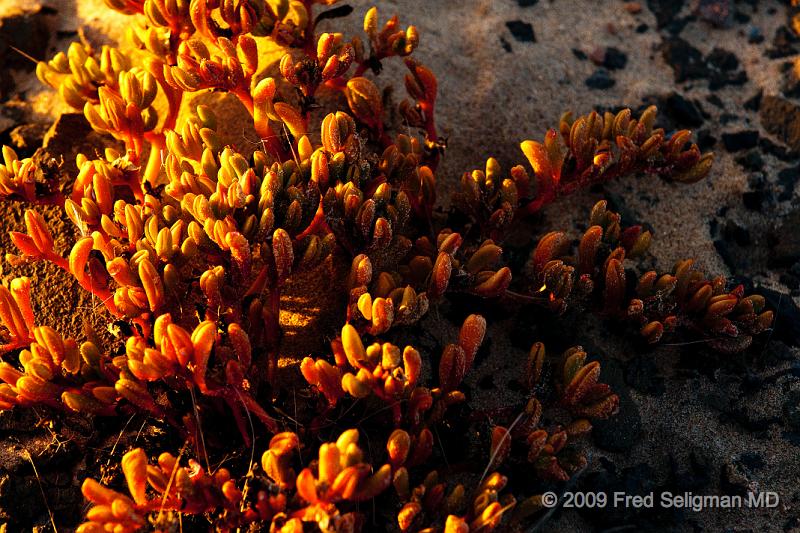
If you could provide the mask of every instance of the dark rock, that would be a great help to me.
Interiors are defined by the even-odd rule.
[[[779,279],[780,283],[784,284],[791,292],[792,296],[797,296],[796,291],[800,290],[800,278],[790,273],[785,272],[779,275]]]
[[[763,152],[771,155],[782,161],[791,162],[796,162],[796,158],[790,150],[785,147],[774,142],[770,139],[768,137],[762,136],[759,141],[759,147]]]
[[[759,137],[758,131],[754,130],[744,130],[733,133],[726,133],[722,134],[722,141],[727,151],[734,152],[752,148],[757,145]]]
[[[638,25],[635,29],[636,33],[637,33],[641,34],[646,32],[649,30],[649,26],[643,23]]]
[[[614,86],[616,82],[613,78],[610,77],[609,72],[605,69],[599,68],[588,78],[585,81],[586,86],[592,89],[607,89]]]
[[[753,172],[747,180],[747,185],[751,190],[742,194],[742,202],[746,208],[752,211],[761,211],[765,205],[770,206],[775,204],[775,197],[772,192],[772,185],[768,184],[763,172]]]
[[[648,0],[647,3],[648,8],[652,11],[655,16],[657,24],[657,28],[661,29],[675,20],[678,14],[682,9],[684,4],[684,0]]]
[[[760,109],[760,115],[761,123],[765,130],[774,135],[782,142],[795,154],[800,153],[800,106],[797,105],[783,98],[776,96],[768,95],[763,98]]]
[[[656,396],[662,395],[665,391],[664,378],[660,374],[652,359],[646,355],[640,355],[628,361],[625,367],[625,381],[633,388],[642,392]]]
[[[761,454],[757,452],[743,452],[736,461],[736,462],[744,467],[750,471],[755,471],[763,469],[766,464]]]
[[[13,91],[14,87],[14,81],[13,77],[5,73],[0,79],[0,99],[4,99]]]
[[[704,118],[699,104],[687,99],[677,92],[672,92],[667,97],[664,104],[661,108],[667,117],[673,121],[676,128],[697,128],[703,124]]]
[[[603,379],[620,398],[618,413],[609,419],[593,421],[592,437],[596,445],[603,450],[618,452],[630,450],[640,439],[642,435],[642,422],[638,406],[631,396],[625,381],[622,368],[618,362],[607,358],[603,358]]]
[[[28,58],[24,54],[39,60],[45,59],[46,48],[48,43],[50,30],[45,16],[53,13],[52,8],[20,9],[12,7],[4,10],[0,15],[0,73],[0,103],[14,91],[14,79],[7,70],[12,69],[18,69],[33,70],[36,63]]]
[[[753,96],[744,102],[743,107],[748,110],[754,111],[758,111],[760,107],[763,96],[763,90],[759,89],[757,93]]]
[[[10,131],[9,138],[11,145],[15,150],[20,158],[30,157],[39,146],[41,146],[45,135],[50,126],[49,124],[41,123],[32,123],[18,126]]]
[[[736,158],[735,161],[745,169],[751,171],[759,171],[764,169],[764,160],[759,151],[757,150],[750,150],[745,154]]]
[[[781,341],[790,346],[800,346],[800,310],[790,295],[783,293],[764,287],[757,287],[754,292],[765,297],[768,308],[773,310],[774,314],[774,320],[771,338]]]
[[[792,275],[800,279],[800,261],[797,261],[790,267],[789,272]],[[800,375],[797,376],[800,377]]]
[[[504,50],[505,52],[510,53],[513,51],[510,43],[506,40],[504,36],[500,36],[500,40],[501,46]]]
[[[586,53],[581,50],[576,48],[572,48],[571,50],[573,54],[577,59],[582,61],[587,59],[588,57]]]
[[[800,290],[800,278],[788,273],[782,273],[779,277],[779,281],[787,287],[792,292],[792,296],[796,296],[795,291]]]
[[[713,237],[715,237],[718,233],[719,224],[717,220],[712,218],[709,222],[709,234]]]
[[[674,91],[664,94],[644,96],[641,106],[633,109],[634,114],[639,114],[651,105],[655,105],[659,112],[656,118],[656,127],[663,128],[666,132],[682,129],[698,129],[710,116],[703,108],[698,100],[686,98],[683,94]],[[702,131],[708,130],[697,130],[698,137]],[[617,112],[614,108],[611,112]]]
[[[764,40],[764,36],[762,32],[758,27],[754,26],[749,26],[747,32],[748,42],[752,44],[761,44]]]
[[[11,144],[10,133],[13,129],[21,123],[24,117],[23,114],[16,109],[9,106],[7,101],[0,105],[0,144]]]
[[[708,70],[702,56],[701,52],[686,41],[679,37],[671,37],[663,41],[662,48],[662,56],[667,63],[672,67],[676,82],[681,82],[691,79],[696,79],[703,78],[708,76]]]
[[[702,20],[706,21],[717,27],[727,27],[731,22],[731,8],[728,0],[699,0],[696,6],[696,10]]]
[[[770,248],[771,256],[771,264],[778,266],[788,266],[800,260],[800,232],[797,230],[800,224],[800,210],[795,210],[786,217],[775,232],[776,243]]]
[[[717,138],[712,135],[709,131],[704,129],[697,132],[697,144],[702,153],[714,147],[717,142]]]
[[[765,52],[767,56],[772,59],[776,59],[791,56],[798,53],[797,44],[800,40],[790,29],[785,26],[780,26],[776,31],[772,41],[772,46]]]
[[[749,246],[751,243],[751,237],[748,229],[742,226],[734,220],[728,219],[723,228],[723,237],[728,240],[734,242],[740,246]]]
[[[699,50],[680,37],[671,37],[664,40],[661,47],[662,57],[672,67],[676,82],[681,82],[693,79],[709,79],[709,89],[715,90],[727,85],[740,85],[747,81],[747,74],[739,69],[739,61],[735,54],[716,47],[705,59]]]
[[[739,388],[740,388],[741,392],[746,395],[755,393],[765,385],[766,381],[759,375],[753,372],[749,369],[746,369]]]
[[[620,194],[614,193],[610,191],[606,191],[606,199],[609,209],[617,213],[621,216],[623,221],[627,224],[642,223],[644,227],[648,225],[641,220],[641,217],[635,210],[631,208],[630,203]]]
[[[496,388],[494,381],[494,374],[487,374],[478,381],[478,387],[484,390],[490,390]]]
[[[720,257],[733,274],[737,274],[744,270],[746,270],[749,265],[746,258],[739,254],[735,254],[731,247],[730,243],[721,239],[716,239],[713,242],[715,248]]]
[[[602,65],[611,70],[623,69],[626,65],[628,59],[625,53],[613,47],[608,47],[605,51],[605,55]]]
[[[727,85],[743,85],[748,79],[745,72],[737,70],[739,67],[739,61],[734,53],[718,48],[714,48],[710,54],[705,59],[708,66],[709,74],[709,90],[715,90],[721,88]]]
[[[12,49],[16,48],[38,60],[44,60],[50,33],[47,17],[54,13],[53,8],[39,7],[33,10],[13,9],[0,15],[0,69],[4,70],[9,68],[32,70],[37,65],[25,57]]]
[[[705,99],[710,103],[716,107],[721,109],[725,109],[725,107],[724,103],[721,99],[717,94],[712,93],[708,95],[707,95]]]
[[[692,16],[688,16],[684,17],[680,17],[673,20],[664,28],[670,35],[676,36],[680,34],[686,26],[687,24],[696,20],[696,17]]]
[[[766,180],[765,176],[763,172],[753,172],[748,178],[748,187],[753,190],[763,190],[766,185]]]
[[[518,5],[521,7],[530,7],[535,6],[538,2],[538,0],[517,0]]]
[[[123,151],[121,142],[115,140],[109,136],[100,134],[92,130],[82,113],[66,113],[61,115],[46,133],[42,142],[42,146],[35,151],[32,157],[35,169],[34,176],[38,192],[42,194],[52,193],[59,189],[64,190],[70,188],[78,172],[75,161],[78,153],[90,154],[101,153],[105,147],[113,147],[119,151]]]
[[[800,432],[783,431],[781,435],[784,440],[795,446],[800,447]]]
[[[729,72],[737,70],[739,67],[739,61],[735,54],[726,50],[717,47],[716,46],[706,58],[709,65],[715,69],[725,72]]]
[[[782,189],[778,197],[778,201],[786,201],[792,199],[794,196],[794,190],[797,183],[800,179],[800,166],[795,167],[791,167],[780,170],[777,175],[778,183]]]
[[[758,190],[760,191],[749,191],[742,194],[742,199],[744,206],[748,209],[752,211],[760,212],[766,199],[764,191]]]
[[[513,37],[520,42],[536,42],[533,26],[529,23],[519,20],[514,20],[512,21],[507,21],[506,25]]]

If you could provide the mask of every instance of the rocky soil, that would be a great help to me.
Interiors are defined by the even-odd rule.
[[[666,271],[680,258],[693,257],[708,271],[727,275],[767,298],[777,315],[774,329],[744,354],[724,357],[689,339],[673,339],[649,349],[601,320],[572,313],[557,320],[536,309],[505,310],[491,305],[484,311],[491,325],[489,340],[467,382],[471,405],[487,409],[520,401],[519,365],[534,339],[558,349],[580,343],[603,364],[603,377],[622,398],[618,416],[597,425],[587,450],[591,464],[568,486],[552,489],[647,494],[660,492],[731,495],[773,491],[781,497],[778,507],[762,509],[693,510],[620,508],[556,509],[531,526],[538,531],[800,531],[800,282],[800,192],[800,38],[789,2],[746,0],[650,0],[638,2],[582,0],[485,0],[443,1],[387,0],[379,3],[382,14],[400,12],[403,23],[418,25],[423,40],[417,55],[440,77],[439,123],[449,143],[439,176],[442,198],[462,172],[481,167],[492,154],[507,168],[522,161],[519,141],[540,138],[566,109],[579,113],[658,104],[664,129],[692,128],[702,149],[716,152],[715,169],[706,181],[686,188],[644,177],[632,177],[574,196],[548,209],[532,226],[529,243],[548,230],[577,228],[596,199],[606,198],[628,223],[647,223],[656,239],[646,264]],[[0,412],[0,521],[10,531],[68,529],[76,524],[83,506],[77,487],[84,476],[111,476],[122,452],[131,445],[178,449],[158,424],[139,418],[89,421],[34,411]],[[67,184],[74,154],[110,142],[91,133],[78,117],[66,115],[58,99],[37,85],[30,62],[13,48],[42,60],[81,36],[96,44],[113,39],[121,25],[97,0],[51,0],[47,2],[0,0],[0,144],[11,144],[23,156],[36,156]],[[1,276],[31,275],[42,289],[35,304],[40,317],[67,333],[79,336],[86,320],[110,336],[95,304],[66,277],[40,264],[19,269],[0,261]],[[293,351],[298,358],[320,348],[337,326],[302,316],[314,302],[298,301],[283,322],[296,338]],[[464,315],[456,301],[431,314],[415,332],[420,348],[435,351],[453,336]],[[20,229],[24,206],[0,202],[2,230]],[[63,247],[71,236],[70,222],[53,209],[47,216]],[[356,12],[343,22],[352,36],[371,1],[351,0]],[[5,231],[0,232],[0,250],[12,251]],[[292,375],[296,357],[283,360],[287,375]],[[298,293],[312,281],[296,280]],[[247,141],[248,130],[230,127]],[[395,64],[384,79],[400,71]]]

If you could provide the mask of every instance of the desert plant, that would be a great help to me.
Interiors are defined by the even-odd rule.
[[[452,482],[433,460],[434,431],[467,396],[459,390],[487,334],[487,319],[474,313],[466,318],[455,341],[444,346],[433,379],[423,368],[435,359],[430,353],[379,339],[400,335],[453,293],[510,304],[534,302],[559,313],[570,307],[594,310],[609,319],[632,323],[650,343],[681,326],[727,351],[744,349],[773,320],[762,299],[695,271],[690,260],[679,263],[672,274],[643,273],[637,282],[627,276],[622,262],[645,254],[652,235],[638,226],[622,228],[620,217],[598,202],[575,252],[564,232],[547,233],[530,249],[530,262],[514,273],[504,259],[503,242],[521,220],[575,189],[625,175],[649,173],[687,184],[709,173],[712,155],[702,155],[686,130],[670,135],[654,127],[654,107],[635,119],[629,111],[564,118],[541,142],[526,141],[520,146],[531,167],[515,166],[506,176],[495,159],[462,177],[455,200],[468,224],[449,229],[435,216],[437,164],[445,148],[434,123],[438,84],[433,73],[411,56],[420,43],[417,30],[393,17],[381,26],[375,7],[364,16],[365,40],[315,31],[319,21],[346,14],[347,8],[313,11],[336,0],[106,0],[110,7],[132,16],[127,41],[97,49],[78,43],[38,67],[37,76],[83,114],[92,128],[115,138],[123,148],[107,147],[101,156],[79,155],[72,191],[32,182],[32,162],[4,146],[0,178],[0,197],[27,201],[26,232],[10,233],[19,253],[5,255],[10,264],[47,260],[64,270],[102,303],[109,317],[130,324],[116,353],[95,335],[82,340],[67,338],[36,320],[31,303],[31,281],[21,277],[0,288],[0,321],[3,326],[0,409],[40,405],[103,417],[136,411],[168,422],[199,458],[208,454],[196,412],[230,412],[246,445],[252,445],[251,414],[262,423],[255,436],[273,435],[261,462],[238,476],[162,453],[153,464],[144,449],[130,450],[120,463],[130,496],[87,479],[82,492],[93,505],[79,531],[135,531],[148,525],[166,531],[177,514],[209,514],[220,531],[256,524],[273,531],[302,531],[311,524],[324,531],[357,531],[370,511],[356,502],[379,497],[394,504],[400,530],[489,531],[537,512],[541,499],[527,494],[510,518],[516,499],[502,492],[517,465],[545,480],[565,481],[587,462],[575,442],[591,431],[590,419],[612,416],[619,398],[599,380],[600,364],[578,347],[552,359],[538,342],[519,367],[530,394],[523,406],[510,406],[517,418],[496,419],[487,442],[487,469],[471,488]],[[332,254],[352,264],[346,281],[329,280],[343,292],[341,334],[332,340],[330,356],[306,357],[300,365],[314,411],[291,433],[280,405],[281,302],[287,280],[305,271],[327,276]],[[208,105],[187,106],[189,94],[214,91],[230,94],[240,102],[259,137],[261,147],[250,155],[220,135],[219,119]],[[361,401],[372,415],[389,414],[385,456],[363,451],[357,430],[334,427],[332,441],[318,445],[328,412]],[[59,254],[37,203],[61,204],[77,232],[66,257]],[[408,98],[396,103],[378,86],[382,61],[402,57]]]

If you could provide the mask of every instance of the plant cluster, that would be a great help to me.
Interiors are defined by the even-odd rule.
[[[743,350],[773,319],[763,300],[696,271],[691,260],[679,262],[672,273],[628,274],[623,262],[645,255],[652,236],[640,226],[627,227],[601,201],[591,210],[589,227],[575,244],[564,232],[550,232],[531,245],[529,262],[513,273],[501,246],[522,220],[575,189],[625,175],[647,173],[687,184],[709,173],[712,155],[702,155],[686,130],[669,135],[654,127],[655,107],[634,119],[629,111],[564,118],[541,142],[526,141],[520,146],[531,167],[515,166],[506,175],[495,159],[462,177],[455,199],[465,227],[450,229],[436,210],[436,168],[445,146],[435,130],[437,82],[433,73],[412,56],[420,41],[417,30],[393,17],[381,24],[375,7],[364,16],[365,39],[315,31],[319,22],[349,13],[345,6],[313,13],[336,0],[106,0],[110,7],[132,16],[126,43],[95,49],[79,42],[38,67],[37,76],[83,114],[94,129],[115,137],[125,149],[79,156],[72,190],[34,182],[34,163],[4,146],[0,196],[32,204],[24,217],[27,231],[10,233],[19,253],[5,255],[12,264],[46,260],[67,272],[103,305],[110,318],[129,324],[116,345],[93,334],[82,340],[70,338],[37,321],[31,302],[31,280],[21,277],[1,286],[0,409],[38,405],[96,416],[141,413],[170,424],[198,458],[209,456],[201,425],[218,413],[230,414],[246,446],[272,435],[261,462],[239,476],[164,452],[153,461],[149,450],[131,449],[120,463],[128,491],[86,479],[82,492],[92,505],[79,532],[171,530],[178,514],[204,514],[222,531],[255,524],[271,531],[357,531],[376,516],[359,502],[376,498],[402,531],[488,532],[523,520],[541,509],[540,496],[515,497],[504,490],[514,470],[547,482],[564,481],[586,464],[579,440],[591,432],[591,421],[615,413],[619,399],[600,379],[600,366],[578,346],[554,357],[538,342],[519,365],[528,400],[493,417],[485,442],[486,469],[464,481],[441,467],[434,431],[467,403],[461,388],[487,334],[487,319],[472,313],[440,356],[380,340],[390,334],[394,340],[453,293],[514,305],[533,302],[560,314],[569,308],[594,310],[605,318],[632,324],[651,343],[681,327],[727,351]],[[330,353],[303,359],[300,367],[315,413],[292,432],[280,404],[281,306],[287,280],[305,271],[327,275],[332,256],[347,258],[352,268],[340,287],[343,328],[330,343]],[[222,137],[214,109],[186,104],[192,92],[225,92],[240,101],[261,141],[251,155]],[[327,415],[347,413],[358,402],[389,426],[378,453],[365,448],[358,430],[337,428],[327,443]],[[77,230],[66,257],[58,253],[46,221],[35,204],[60,204]],[[404,61],[407,97],[398,103],[378,83],[382,62],[395,56]]]

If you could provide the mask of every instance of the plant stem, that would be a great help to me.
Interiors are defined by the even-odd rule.
[[[150,151],[147,165],[142,176],[142,182],[150,184],[151,188],[155,186],[162,166],[161,157],[161,153],[165,145],[165,140],[164,135],[160,135],[152,140],[150,147]]]

